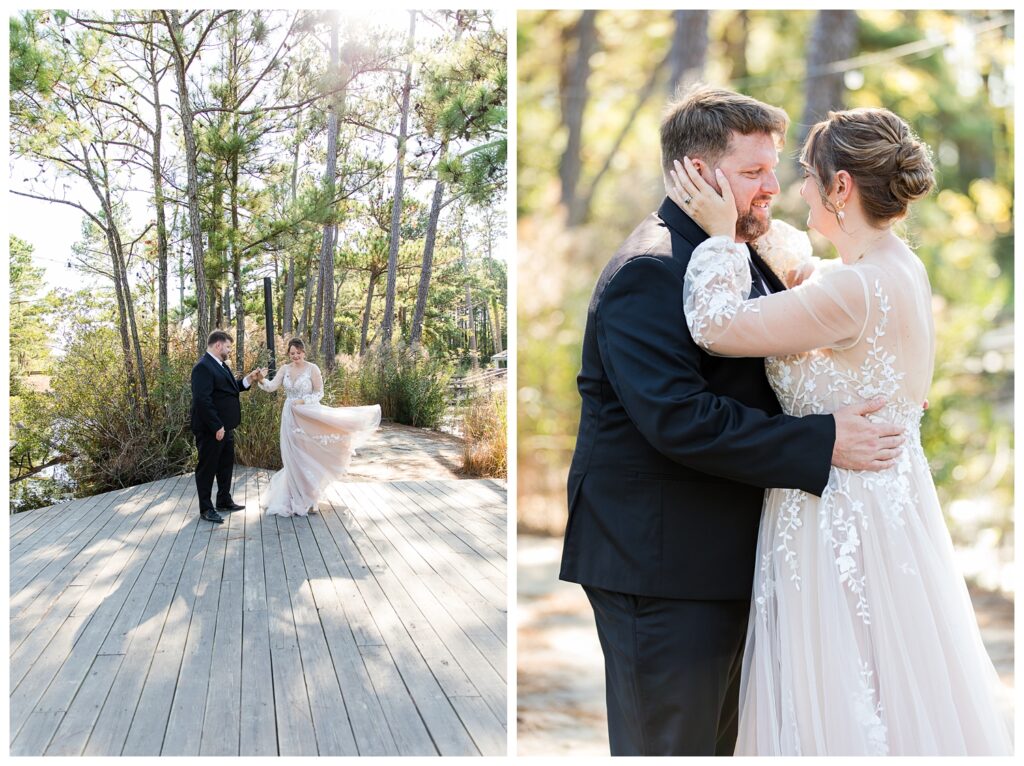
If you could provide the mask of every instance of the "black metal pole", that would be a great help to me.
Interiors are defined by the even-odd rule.
[[[272,298],[271,277],[264,277],[264,287],[265,321],[267,346],[269,354],[269,362],[268,366],[269,374],[271,378],[275,375],[276,369],[276,355],[274,338],[275,338],[273,321]]]

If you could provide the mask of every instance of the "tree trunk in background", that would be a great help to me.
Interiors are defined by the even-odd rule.
[[[459,233],[461,252],[461,262],[466,280],[465,285],[465,305],[468,322],[471,361],[473,370],[477,370],[479,366],[478,351],[478,343],[473,298],[470,283],[470,275],[463,219],[460,214],[459,225]]]
[[[403,201],[404,167],[408,126],[412,71],[412,59],[415,31],[416,11],[410,11],[410,24],[407,48],[408,59],[402,93],[402,101],[396,163],[394,193],[391,223],[384,315],[382,327],[382,346],[389,347],[392,339],[395,304],[396,297],[401,215]]]
[[[308,335],[310,324],[311,305],[313,300],[313,282],[315,278],[312,267],[314,257],[311,255],[307,258],[306,267],[303,312],[300,321],[299,334],[309,340]]]
[[[708,40],[708,24],[709,12],[705,10],[677,10],[672,12],[675,24],[670,51],[670,63],[669,96],[674,99],[684,90],[702,77],[706,59]]]
[[[801,146],[811,126],[826,117],[829,110],[844,109],[844,73],[827,73],[828,65],[849,58],[855,51],[859,24],[857,12],[853,10],[822,10],[817,13],[808,45],[807,60],[806,101],[801,123],[799,142]]]
[[[416,348],[421,343],[424,318],[432,272],[433,258],[438,224],[444,190],[444,183],[438,178],[434,189],[425,237],[420,279],[417,292],[417,296],[410,336],[410,346]],[[440,158],[445,158],[447,147],[447,140],[441,144]]]
[[[749,32],[749,11],[741,10],[736,12],[733,22],[727,25],[725,33],[726,53],[725,59],[730,65],[729,80],[734,83],[744,80],[749,75],[748,71],[746,51]]]
[[[228,170],[230,189],[230,204],[231,228],[228,241],[230,250],[230,258],[234,288],[234,305],[236,370],[241,371],[244,366],[246,341],[245,328],[245,312],[241,256],[238,246],[239,223],[238,204],[239,150],[237,143],[231,153]],[[231,136],[238,137],[238,79],[240,66],[238,44],[238,11],[232,14],[229,79],[229,94],[231,113]]]
[[[190,223],[190,236],[194,270],[197,302],[197,340],[199,355],[205,351],[207,337],[210,329],[206,282],[198,189],[197,148],[193,125],[194,118],[189,98],[185,68],[185,58],[182,48],[184,37],[179,10],[161,11],[171,36],[174,51],[172,56],[177,84],[179,107],[185,150],[185,160],[187,172],[187,195]]]
[[[565,54],[561,75],[560,94],[561,120],[567,135],[565,148],[560,158],[558,171],[561,185],[561,203],[567,212],[567,222],[569,226],[577,226],[585,220],[586,212],[577,193],[582,169],[582,139],[583,117],[588,99],[588,81],[591,71],[590,60],[597,46],[596,17],[598,11],[584,10],[576,24],[565,31],[563,38]]]
[[[161,370],[166,372],[169,364],[168,280],[168,248],[161,163],[162,111],[156,61],[157,53],[155,46],[151,45],[146,52],[146,60],[154,103],[154,111],[152,165],[157,232],[158,276],[158,352]],[[152,17],[154,24],[147,27],[146,32],[147,40],[152,42],[155,35],[154,26],[158,21],[158,12],[153,10]]]
[[[293,320],[296,284],[295,279],[295,265],[294,248],[289,248],[282,322],[282,332],[285,337],[290,336],[293,331]],[[296,139],[293,158],[291,181],[291,200],[293,207],[297,199],[297,179],[300,145],[300,141]]]
[[[336,207],[334,203],[338,148],[339,102],[344,94],[336,94],[331,97],[328,109],[328,141],[325,176],[325,186],[327,197],[331,202],[331,215],[324,227],[320,260],[320,288],[318,292],[317,315],[323,319],[318,325],[322,328],[321,359],[328,373],[335,368],[334,295],[334,252],[337,235]],[[330,72],[333,77],[339,76],[339,52],[337,12],[333,12],[331,27],[331,55]]]
[[[368,345],[368,337],[375,284],[381,272],[371,268],[361,330],[360,345],[360,349],[359,353],[361,357],[366,353]]]

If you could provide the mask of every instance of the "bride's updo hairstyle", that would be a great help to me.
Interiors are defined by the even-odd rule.
[[[290,352],[293,347],[298,349],[304,353],[306,352],[304,343],[301,338],[295,337],[289,341],[287,348],[286,354],[290,354]]]
[[[910,203],[927,195],[935,185],[934,170],[928,147],[912,131],[904,120],[885,108],[860,108],[843,111],[829,111],[827,119],[811,127],[799,162],[816,177],[824,206],[833,213],[839,212],[827,196],[838,170],[846,170],[858,185],[862,208],[870,223],[876,227],[891,225],[906,215]]]

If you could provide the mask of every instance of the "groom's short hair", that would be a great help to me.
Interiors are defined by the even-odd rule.
[[[660,131],[663,169],[666,174],[673,166],[673,160],[681,160],[684,156],[701,158],[712,167],[728,151],[732,132],[746,135],[762,133],[773,135],[780,148],[790,121],[783,110],[730,90],[697,84],[669,106],[662,121]]]
[[[233,342],[233,337],[228,333],[222,330],[214,330],[209,334],[207,343],[208,347],[223,341]]]

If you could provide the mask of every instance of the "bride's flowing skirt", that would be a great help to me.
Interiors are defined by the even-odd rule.
[[[893,469],[877,474],[835,470],[821,499],[796,490],[772,490],[767,498],[760,531],[750,622],[742,669],[737,754],[764,755],[956,755],[1011,754],[1009,702],[985,649],[923,454],[915,450]]]
[[[316,505],[325,487],[345,474],[355,451],[380,424],[381,414],[379,405],[355,407],[329,407],[316,404],[294,406],[287,400],[282,411],[280,439],[283,468],[273,475],[263,505],[268,514],[288,516],[305,515]]]

